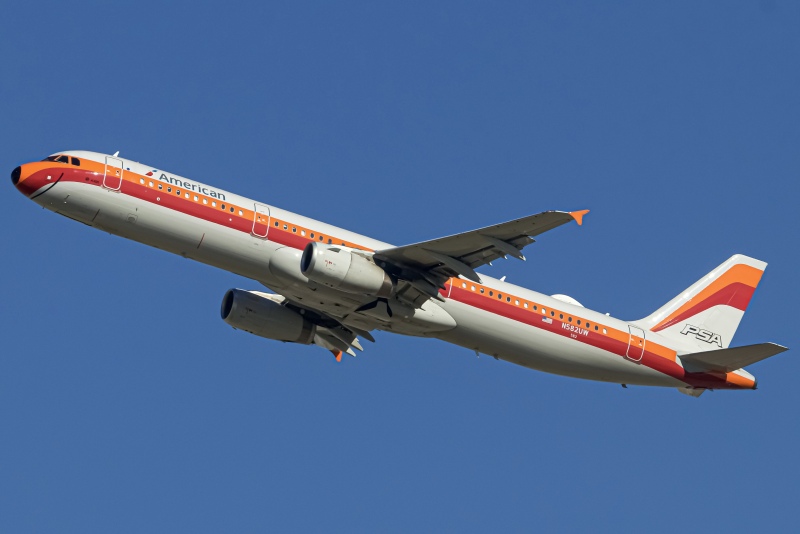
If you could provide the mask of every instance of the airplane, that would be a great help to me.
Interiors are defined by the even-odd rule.
[[[16,167],[11,174],[12,184],[24,195],[45,208],[89,226],[241,275],[273,291],[229,289],[222,298],[221,317],[231,327],[268,339],[322,347],[333,353],[337,361],[364,348],[358,338],[374,342],[373,331],[434,338],[525,367],[565,376],[628,385],[672,387],[695,398],[707,390],[755,390],[757,379],[743,368],[788,349],[770,342],[731,348],[730,343],[767,264],[743,255],[734,255],[649,316],[628,322],[588,309],[567,295],[545,295],[476,272],[476,268],[506,257],[525,259],[521,251],[539,235],[574,221],[580,226],[587,211],[548,211],[467,232],[402,246],[395,246],[118,156],[86,151],[65,151]]]

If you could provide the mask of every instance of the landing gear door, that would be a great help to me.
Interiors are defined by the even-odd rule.
[[[642,329],[628,324],[629,332],[629,341],[626,353],[627,358],[633,361],[640,361],[642,358],[644,353],[646,340],[645,339],[645,333]]]
[[[270,218],[270,212],[268,206],[255,203],[253,227],[252,230],[252,235],[259,238],[266,239],[269,228]]]
[[[106,156],[105,161],[105,170],[103,182],[104,187],[111,190],[120,190],[123,177],[123,162],[119,159],[110,156]]]

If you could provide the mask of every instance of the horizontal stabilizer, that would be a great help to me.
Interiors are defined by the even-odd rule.
[[[737,370],[788,350],[788,348],[772,343],[759,344],[693,353],[680,356],[681,361],[685,364],[690,364],[706,370],[728,372]]]

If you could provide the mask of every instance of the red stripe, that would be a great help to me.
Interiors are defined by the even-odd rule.
[[[29,197],[38,191],[43,187],[51,185],[57,181],[59,177],[63,174],[61,181],[83,181],[83,177],[85,172],[80,169],[72,167],[53,167],[40,170],[35,172],[16,184],[17,189],[25,195]]]
[[[734,282],[721,289],[701,302],[685,311],[666,323],[654,329],[653,331],[659,331],[679,323],[714,306],[721,305],[727,305],[745,312],[755,288],[740,282]]]

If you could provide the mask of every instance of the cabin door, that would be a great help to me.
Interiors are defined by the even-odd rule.
[[[269,207],[261,204],[255,203],[253,227],[252,230],[252,235],[261,238],[266,238],[269,229],[270,215]]]
[[[627,358],[634,361],[640,361],[643,356],[646,342],[645,337],[645,333],[642,329],[628,324],[629,332],[629,341],[626,353]]]
[[[105,161],[105,170],[103,182],[104,187],[111,190],[120,190],[123,177],[123,162],[119,159],[110,156],[106,156]]]

